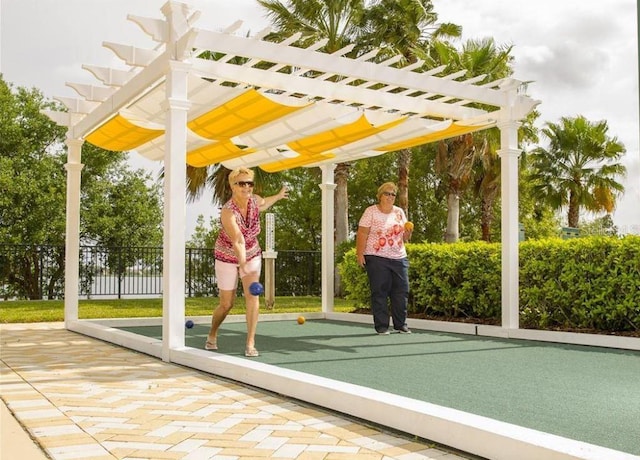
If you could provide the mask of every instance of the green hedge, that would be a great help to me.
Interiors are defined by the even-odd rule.
[[[520,325],[525,328],[593,330],[608,332],[640,331],[640,237],[631,235],[620,239],[609,237],[592,237],[567,240],[554,239],[520,242]],[[451,244],[407,244],[410,263],[410,313],[447,318],[472,318],[499,324],[501,313],[501,245],[474,242]],[[356,264],[355,249],[347,253],[339,268],[347,297],[358,307],[369,307],[369,290],[366,272]]]

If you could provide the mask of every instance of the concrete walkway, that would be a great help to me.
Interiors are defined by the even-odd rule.
[[[307,459],[463,460],[468,456],[404,437],[303,403],[251,388],[65,330],[62,323],[0,324],[0,396],[3,402],[1,423],[0,456],[1,460],[72,459],[216,459],[222,460],[270,458]]]

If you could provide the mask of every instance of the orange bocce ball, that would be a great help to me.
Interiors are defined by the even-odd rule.
[[[303,316],[299,316],[297,319],[298,324],[302,325],[303,324],[305,323],[305,318]]]
[[[405,231],[412,231],[414,227],[414,224],[412,222],[408,221],[404,224]]]

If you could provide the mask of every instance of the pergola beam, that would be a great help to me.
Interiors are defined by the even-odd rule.
[[[108,98],[98,107],[84,118],[72,128],[72,137],[77,138],[83,138],[101,124],[118,113],[119,110],[125,108],[147,91],[157,82],[165,80],[169,59],[169,53],[165,51],[149,65],[136,74],[121,88]]]
[[[363,62],[348,58],[319,52],[311,53],[306,49],[290,46],[280,47],[278,43],[249,41],[236,36],[199,29],[194,44],[197,48],[210,50],[241,57],[256,58],[266,62],[282,64],[296,67],[303,63],[305,67],[323,73],[331,73],[339,75],[346,75],[367,81],[375,81],[392,86],[411,87],[417,90],[472,100],[478,103],[499,107],[507,103],[503,92],[431,76],[416,72],[407,72],[400,68],[394,68],[370,62]]]
[[[321,97],[328,100],[341,100],[350,103],[356,102],[366,106],[378,106],[403,113],[422,114],[429,114],[435,117],[458,119],[481,116],[487,113],[486,111],[414,97],[357,86],[351,86],[333,82],[277,72],[266,72],[260,69],[201,59],[194,59],[193,69],[204,77],[240,82],[265,88],[308,95],[312,97]]]

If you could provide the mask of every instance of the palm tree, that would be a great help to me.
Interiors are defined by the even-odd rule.
[[[447,204],[448,210],[447,229],[445,233],[445,242],[457,242],[459,237],[459,198],[463,192],[472,182],[473,163],[482,155],[495,155],[495,151],[490,149],[491,144],[486,133],[479,133],[474,141],[474,135],[468,134],[441,141],[439,145],[436,167],[447,189]],[[447,71],[453,72],[463,69],[467,70],[466,79],[484,74],[486,82],[510,76],[513,71],[510,64],[513,59],[511,55],[512,46],[497,46],[493,38],[485,38],[480,40],[467,40],[460,51],[447,42],[435,42],[431,49],[431,59],[447,65]],[[495,169],[486,178],[485,185],[487,193],[496,194],[500,176],[495,177],[497,158],[484,158],[483,163],[486,167]],[[493,201],[496,196],[486,196]]]
[[[579,228],[580,208],[595,212],[605,211],[609,213],[613,211],[617,196],[624,191],[624,186],[615,180],[626,175],[626,167],[617,162],[626,151],[625,146],[614,137],[608,137],[608,125],[606,121],[589,122],[584,116],[562,117],[559,123],[547,122],[542,132],[549,141],[548,149],[541,147],[534,150],[529,157],[533,171],[532,178],[534,182],[533,190],[537,197],[551,205],[557,211],[567,206],[568,226]]]
[[[445,178],[447,193],[447,206],[448,210],[447,223],[447,229],[445,235],[445,243],[457,242],[459,233],[459,197],[469,184],[472,176],[472,170],[477,154],[476,148],[472,134],[466,134],[446,141],[439,142],[435,165],[436,172]]]
[[[493,133],[484,133],[478,136],[479,145],[475,145],[478,150],[479,167],[476,175],[475,188],[476,194],[480,197],[481,215],[481,239],[487,242],[491,242],[491,227],[494,217],[494,203],[499,195],[501,180],[501,173],[500,160],[497,153],[497,149],[496,143],[499,146],[499,133],[494,133],[498,129],[492,128]]]
[[[433,10],[432,0],[376,0],[369,5],[365,12],[362,31],[358,41],[364,49],[382,48],[378,58],[400,55],[404,58],[402,64],[412,64],[418,61],[418,57],[435,39],[460,37],[462,30],[460,26],[449,23],[437,24],[437,15]],[[398,167],[398,195],[397,204],[404,209],[406,215],[409,216],[408,203],[408,193],[409,171],[412,153],[410,149],[403,149],[397,153]]]

